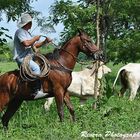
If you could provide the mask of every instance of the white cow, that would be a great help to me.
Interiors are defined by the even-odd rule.
[[[130,63],[126,65],[121,68],[120,68],[118,72],[115,80],[113,86],[113,90],[114,88],[116,83],[119,76],[120,76],[121,82],[121,86],[122,86],[120,90],[120,94],[118,95],[123,96],[127,89],[130,89],[130,95],[129,99],[132,100],[134,99],[137,93],[137,91],[140,85],[140,64],[136,63]]]
[[[77,72],[72,72],[72,80],[71,84],[68,89],[68,90],[70,94],[70,95],[75,96],[80,98],[81,104],[89,97],[93,97],[95,89],[94,90],[95,86],[95,68],[93,64],[92,69],[86,68],[84,70]],[[98,73],[97,77],[98,79],[96,85],[97,83],[97,96],[99,95],[100,83],[100,81],[104,74],[106,74],[112,71],[111,70],[111,69],[101,63],[99,68],[96,70],[98,70],[97,75]],[[44,105],[45,110],[49,110],[51,103],[52,105],[53,99],[54,98],[48,98]]]

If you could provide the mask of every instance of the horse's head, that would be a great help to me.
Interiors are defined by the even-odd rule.
[[[79,30],[79,36],[81,41],[80,50],[80,51],[85,53],[87,56],[91,56],[92,57],[96,60],[100,60],[103,61],[104,60],[104,56],[103,51],[98,48],[97,47],[92,41],[91,39],[86,33],[82,32]]]

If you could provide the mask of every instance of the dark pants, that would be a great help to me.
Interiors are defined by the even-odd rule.
[[[37,80],[33,81],[31,85],[32,85],[32,93],[36,93],[37,91],[41,90],[41,80],[39,79],[35,79]]]

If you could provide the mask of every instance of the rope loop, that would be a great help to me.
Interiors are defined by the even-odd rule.
[[[33,81],[40,78],[48,76],[50,69],[50,64],[46,57],[39,53],[35,53],[32,55],[33,54],[28,55],[24,58],[23,62],[20,67],[20,74],[21,78],[25,81]],[[34,58],[35,61],[39,66],[41,70],[41,74],[39,75],[38,75],[34,73],[33,72],[30,67],[29,64],[30,60],[32,60]]]

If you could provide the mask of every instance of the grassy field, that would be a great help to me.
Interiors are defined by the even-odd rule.
[[[17,64],[14,62],[3,62],[5,63],[1,62],[0,63],[0,72],[3,73],[7,72],[8,71],[14,70],[18,68]]]
[[[60,123],[57,113],[55,104],[52,105],[50,112],[45,112],[43,106],[45,102],[45,99],[35,101],[31,102],[24,102],[21,107],[11,120],[9,124],[9,130],[5,133],[2,128],[2,126],[0,123],[0,140],[73,140],[80,140],[91,139],[96,140],[111,139],[109,140],[115,139],[121,135],[118,134],[131,134],[135,132],[140,132],[140,105],[139,96],[132,102],[128,101],[128,95],[124,98],[118,98],[117,93],[119,86],[116,87],[116,90],[113,94],[111,91],[112,83],[115,78],[117,71],[122,65],[113,66],[111,63],[107,65],[112,69],[112,72],[103,79],[103,85],[102,90],[104,97],[99,101],[97,110],[93,110],[91,107],[95,99],[89,99],[84,107],[79,107],[79,100],[73,97],[72,102],[75,108],[76,122],[71,122],[67,108],[65,108],[65,121],[62,123]],[[0,63],[0,69],[2,73],[13,69],[17,68],[16,63]],[[86,137],[82,136],[85,134]]]

